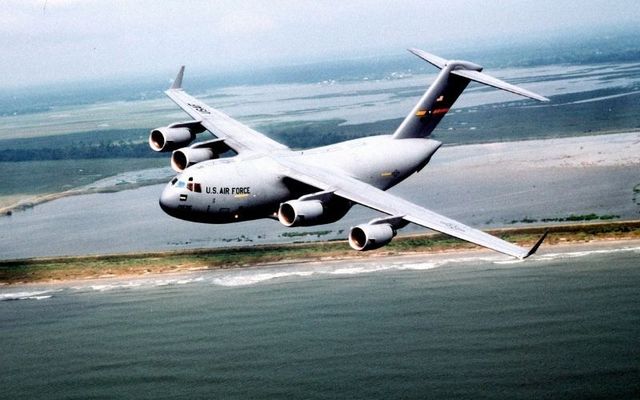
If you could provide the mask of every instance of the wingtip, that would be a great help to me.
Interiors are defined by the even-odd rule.
[[[532,94],[536,96],[530,96],[530,98],[537,100],[541,102],[550,102],[550,99],[546,97],[542,96],[541,95],[530,92]]]
[[[549,229],[545,229],[544,233],[542,235],[534,245],[529,251],[522,259],[525,259],[531,256],[536,253],[536,252],[543,242],[547,236],[549,232]]]
[[[170,89],[181,89],[182,87],[182,82],[184,74],[185,67],[186,66],[182,65],[175,79],[172,84]]]
[[[530,97],[538,101],[543,102],[550,102],[550,99],[547,98],[543,96],[537,95],[539,96],[534,97]]]
[[[442,69],[446,66],[447,62],[444,58],[440,57],[417,48],[408,48],[407,50],[411,53],[438,68]]]

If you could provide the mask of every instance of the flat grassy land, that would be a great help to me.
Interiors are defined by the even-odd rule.
[[[63,197],[71,191],[105,178],[125,172],[167,166],[167,160],[150,158],[134,159],[122,158],[118,159],[93,159],[26,161],[16,162],[0,162],[0,170],[3,174],[3,180],[0,186],[0,213],[4,213],[27,206],[33,205]]]
[[[362,253],[351,250],[345,241],[261,246],[135,254],[122,254],[97,256],[42,258],[0,261],[0,283],[9,284],[58,281],[77,279],[93,279],[105,277],[188,271],[198,269],[212,269],[235,268],[282,262],[299,262],[321,260],[355,258],[364,258],[373,255],[396,255],[409,253],[449,251],[478,248],[474,245],[442,234],[425,234],[412,236],[399,236],[387,246],[375,251]],[[543,246],[547,246],[562,243],[585,242],[596,240],[621,240],[640,239],[640,221],[621,221],[539,227],[515,228],[492,230],[487,232],[524,246],[531,246],[546,228],[550,232]]]
[[[0,189],[0,196],[33,195],[60,192],[92,183],[98,180],[124,172],[153,168],[163,167],[169,165],[167,159],[132,159],[122,158],[120,159],[93,159],[4,162],[0,163],[0,168],[3,173],[3,180]]]

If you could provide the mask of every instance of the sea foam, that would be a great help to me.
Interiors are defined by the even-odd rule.
[[[42,300],[52,298],[53,296],[51,293],[59,292],[61,290],[46,290],[42,291],[26,291],[18,292],[4,293],[0,294],[0,301],[5,301],[28,300]]]
[[[310,265],[294,265],[266,270],[244,271],[225,271],[222,276],[218,276],[210,281],[213,285],[232,287],[253,285],[279,279],[303,277],[342,276],[352,276],[390,271],[422,271],[429,270],[453,263],[467,262],[470,260],[477,260],[477,258],[461,258],[457,259],[451,259],[434,262],[391,262],[387,264],[378,262],[373,262],[367,261],[355,263],[347,263],[343,262],[324,264],[315,263]]]

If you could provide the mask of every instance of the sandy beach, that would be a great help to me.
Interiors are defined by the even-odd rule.
[[[463,261],[478,260],[501,264],[513,264],[537,262],[560,257],[573,257],[612,251],[640,251],[640,232],[636,224],[627,224],[637,228],[625,233],[628,228],[594,235],[562,233],[552,233],[536,255],[527,260],[517,260],[490,250],[464,243],[435,243],[426,248],[381,250],[369,252],[353,252],[339,246],[315,245],[321,248],[319,252],[309,254],[298,246],[285,246],[284,249],[293,250],[290,257],[271,258],[267,251],[254,257],[240,254],[220,263],[214,258],[207,264],[205,252],[182,254],[169,253],[116,255],[83,258],[37,259],[24,261],[25,265],[32,265],[36,274],[23,281],[0,281],[0,294],[3,288],[39,286],[100,285],[115,286],[144,284],[148,282],[174,282],[189,281],[204,274],[214,273],[249,274],[257,273],[261,276],[259,280],[283,277],[290,274],[281,272],[305,270],[305,274],[314,273],[314,265],[323,269],[347,271],[353,268],[356,273],[362,265],[367,270],[374,265],[372,272],[380,268],[385,269],[400,265],[412,265],[419,261],[435,267]],[[585,225],[584,233],[594,229],[605,224]],[[124,265],[127,259],[131,259],[131,266]],[[12,267],[8,264],[0,264],[2,268]],[[571,229],[580,229],[580,225],[573,225]],[[411,240],[412,235],[399,240]],[[239,249],[229,249],[230,254]],[[423,236],[415,236],[418,241]],[[85,264],[85,269],[77,266]],[[70,271],[65,273],[67,265]],[[315,246],[311,244],[304,247]]]

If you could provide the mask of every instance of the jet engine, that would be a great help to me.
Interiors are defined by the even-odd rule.
[[[389,224],[385,223],[380,223],[376,224],[368,223],[351,228],[349,235],[349,244],[354,250],[361,251],[371,250],[379,248],[389,243],[396,234],[396,230]]]
[[[150,132],[149,139],[149,144],[152,150],[159,152],[165,152],[172,151],[190,144],[195,138],[196,134],[203,132],[204,128],[199,121],[189,121],[191,122],[175,123],[168,126],[154,129]]]
[[[218,155],[209,148],[194,148],[186,147],[175,151],[173,151],[171,159],[171,167],[177,172],[181,172],[188,167],[197,163],[208,160],[218,158]]]
[[[319,200],[292,200],[281,204],[278,213],[278,218],[281,223],[287,227],[300,226],[307,226],[322,223],[324,211],[323,203]]]
[[[149,145],[154,151],[161,152],[171,151],[189,144],[195,139],[195,135],[187,128],[175,128],[163,127],[152,130],[149,137]]]
[[[331,223],[340,219],[348,212],[352,205],[351,202],[338,196],[334,196],[331,191],[324,191],[305,195],[296,200],[291,200],[281,204],[277,213],[279,221],[284,225],[288,227],[301,226],[310,226]]]
[[[204,161],[218,158],[223,154],[229,151],[231,149],[225,144],[224,139],[214,139],[209,141],[199,142],[194,144],[174,151],[171,158],[171,167],[177,172],[181,172],[188,167],[194,164]]]

